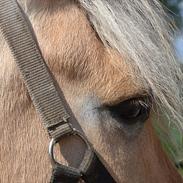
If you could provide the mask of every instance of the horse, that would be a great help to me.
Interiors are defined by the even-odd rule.
[[[41,51],[52,73],[56,79],[63,92],[65,97],[79,124],[72,124],[76,128],[83,131],[112,177],[119,183],[182,183],[183,181],[177,170],[164,151],[155,131],[153,124],[157,123],[168,131],[171,124],[182,132],[183,128],[182,106],[183,104],[181,96],[183,76],[176,59],[172,44],[172,26],[168,23],[168,18],[160,3],[156,0],[92,0],[18,0],[19,4],[29,19],[36,35]],[[50,177],[51,168],[49,158],[47,154],[47,146],[49,138],[41,124],[41,120],[37,114],[5,40],[0,32],[0,79],[0,94],[1,98],[0,109],[1,113],[0,130],[0,141],[1,145],[0,152],[0,182],[5,183],[17,182],[21,183],[48,182]],[[60,142],[60,162],[77,167],[82,157],[83,145],[78,143],[78,138],[67,138]]]

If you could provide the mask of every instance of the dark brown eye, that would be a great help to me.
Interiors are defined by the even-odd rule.
[[[145,122],[149,115],[150,110],[151,106],[151,102],[150,102],[149,98],[137,98],[133,99],[127,100],[116,105],[112,106],[107,106],[108,109],[112,117],[118,120],[119,122],[119,120],[128,124],[133,124],[139,122]]]

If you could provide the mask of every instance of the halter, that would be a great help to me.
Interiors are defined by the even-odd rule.
[[[30,23],[24,12],[22,10],[16,0],[0,0],[0,29],[4,37],[8,44],[17,66],[28,90],[30,96],[36,109],[41,117],[44,127],[46,128],[50,138],[49,150],[49,154],[53,168],[51,183],[74,183],[83,180],[87,183],[111,183],[115,182],[97,156],[87,138],[78,130],[72,127],[72,120],[77,122],[65,99],[63,94],[45,62],[38,45]],[[62,140],[62,138],[69,135],[70,136],[77,136],[86,144],[86,150],[82,162],[78,168],[62,165],[55,159],[54,150],[55,144]]]

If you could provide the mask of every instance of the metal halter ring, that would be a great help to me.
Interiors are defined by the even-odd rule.
[[[52,138],[49,144],[49,154],[51,161],[53,167],[57,165],[58,165],[63,168],[72,171],[77,171],[78,173],[78,169],[81,175],[85,173],[88,169],[90,165],[92,162],[94,155],[94,153],[92,149],[91,145],[85,136],[79,132],[79,131],[74,128],[73,127],[73,131],[70,133],[69,134],[65,134],[58,139],[56,139]],[[60,164],[55,158],[54,153],[54,146],[60,141],[62,137],[66,136],[68,135],[72,135],[77,136],[83,141],[87,148],[84,155],[83,159],[79,167],[80,168],[76,168]]]

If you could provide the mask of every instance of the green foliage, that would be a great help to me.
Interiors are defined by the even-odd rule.
[[[156,132],[159,137],[164,149],[169,157],[174,163],[177,166],[178,170],[182,175],[183,177],[183,167],[182,169],[183,163],[183,135],[179,128],[174,125],[170,123],[168,126],[164,126],[162,122],[164,121],[168,121],[169,120],[162,116],[162,118],[160,119],[155,117],[154,120],[154,127],[156,131]]]

